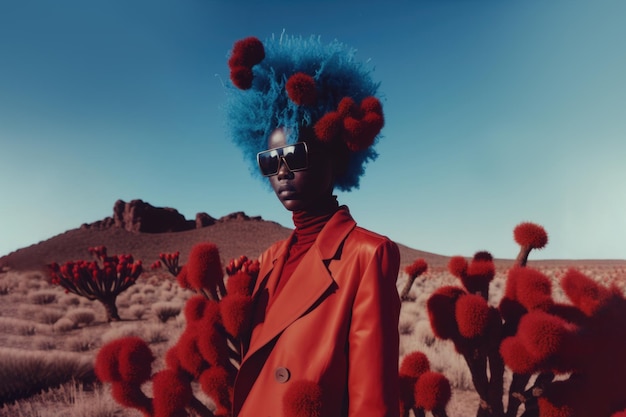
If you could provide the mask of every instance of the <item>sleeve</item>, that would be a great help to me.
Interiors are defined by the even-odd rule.
[[[349,336],[349,358],[348,381],[349,417],[399,417],[398,380],[399,344],[398,322],[400,309],[400,302],[396,284],[399,269],[400,257],[397,244],[387,239],[377,247],[364,272],[356,295],[352,313]]]

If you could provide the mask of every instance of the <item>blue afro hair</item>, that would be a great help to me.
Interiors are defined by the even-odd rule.
[[[324,44],[318,36],[312,36],[307,38],[282,35],[278,37],[272,36],[262,43],[261,53],[255,52],[254,62],[234,56],[235,49],[230,53],[231,77],[233,81],[233,65],[243,62],[248,68],[248,76],[244,78],[245,90],[228,82],[225,108],[227,128],[234,143],[241,148],[253,174],[263,179],[256,164],[256,154],[267,148],[268,137],[278,127],[286,127],[289,143],[297,142],[300,129],[311,128],[326,114],[337,111],[340,101],[348,96],[358,104],[365,98],[375,97],[379,86],[371,77],[372,69],[355,59],[356,51],[337,41]],[[335,179],[335,187],[344,192],[359,187],[359,181],[364,172],[366,163],[375,160],[378,155],[371,145],[363,149],[346,152],[348,156],[345,167]],[[296,73],[308,74],[315,82],[315,99],[313,103],[297,104],[290,98],[286,90],[287,80]],[[382,110],[380,110],[381,124],[375,132],[374,144],[380,137],[379,131],[382,126]],[[247,38],[253,40],[260,44],[256,38]]]

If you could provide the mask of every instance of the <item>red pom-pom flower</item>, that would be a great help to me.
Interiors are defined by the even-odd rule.
[[[189,261],[185,268],[187,271],[187,281],[191,287],[197,290],[201,290],[206,289],[213,298],[217,300],[217,289],[223,285],[223,271],[219,251],[216,245],[212,243],[201,243],[192,247],[189,257]]]
[[[285,417],[322,417],[322,395],[321,388],[313,381],[300,380],[291,382],[283,398],[283,408]]]
[[[285,86],[288,96],[295,104],[300,105],[313,106],[317,100],[317,94],[315,80],[310,75],[299,72],[300,73],[293,74],[287,81]]]
[[[548,242],[548,236],[545,230],[542,226],[529,222],[523,222],[516,226],[514,230],[514,239],[520,246],[527,247],[534,249],[542,249]]]
[[[516,298],[527,310],[541,309],[545,310],[553,305],[551,282],[549,278],[540,272],[531,268],[525,267],[515,267],[510,271],[510,275],[515,275]]]
[[[489,316],[489,308],[486,300],[479,295],[467,294],[460,297],[457,301],[455,307],[455,315],[459,331],[461,335],[467,338],[473,338],[479,336],[484,335],[488,324]]]
[[[403,359],[400,366],[399,371],[400,376],[407,376],[413,378],[417,378],[426,372],[430,370],[430,364],[428,359],[426,355],[420,351],[416,351],[406,355]]]
[[[168,417],[181,414],[181,412],[192,400],[193,394],[190,382],[184,375],[179,372],[169,369],[164,369],[153,376],[153,400],[155,417]]]
[[[451,397],[451,387],[449,381],[443,374],[435,372],[429,371],[419,377],[415,387],[415,405],[428,411],[444,409]]]
[[[358,106],[351,97],[345,97],[339,102],[337,111],[327,113],[315,124],[314,129],[317,137],[324,142],[329,142],[338,137],[342,138],[351,151],[359,151],[364,150],[373,144],[376,137],[384,125],[384,118],[380,101],[374,97],[364,98]]]
[[[598,285],[595,281],[578,271],[570,268],[561,280],[561,286],[566,294],[575,306],[588,316],[592,315],[597,311],[599,307],[603,305],[610,296],[610,291]]]
[[[421,275],[422,274],[427,271],[428,266],[425,260],[421,258],[420,258],[416,260],[411,264],[405,268],[405,271],[409,277],[414,278]]]
[[[265,57],[265,53],[263,45],[259,39],[254,37],[249,37],[238,41],[234,45],[232,54],[228,62],[231,80],[235,86],[241,89],[248,89],[251,87],[253,78],[252,67],[262,61]]]

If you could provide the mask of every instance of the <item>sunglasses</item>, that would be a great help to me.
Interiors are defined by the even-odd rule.
[[[299,142],[294,144],[259,152],[257,155],[257,161],[262,175],[267,177],[277,175],[280,167],[281,159],[291,172],[306,170],[308,167],[308,148],[305,142]]]

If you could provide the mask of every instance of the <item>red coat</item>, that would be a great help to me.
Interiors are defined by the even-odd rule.
[[[396,244],[387,238],[358,227],[346,208],[341,208],[328,222],[267,311],[264,321],[254,332],[248,346],[244,346],[244,357],[234,386],[233,417],[294,417],[284,414],[284,395],[299,381],[313,381],[321,391],[321,409],[317,415],[324,417],[397,417],[399,413],[398,386],[398,322],[400,303],[395,284],[399,268],[399,252]],[[254,293],[257,298],[265,296],[267,291],[261,284],[266,278],[270,280],[280,274],[289,239],[273,245],[260,258],[260,271]]]

